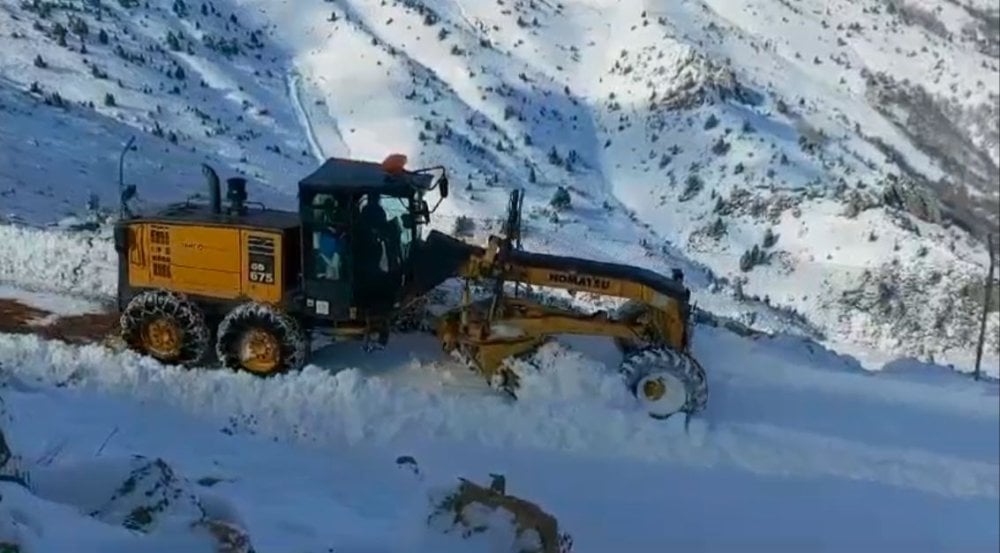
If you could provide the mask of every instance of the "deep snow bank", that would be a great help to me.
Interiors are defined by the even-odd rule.
[[[431,507],[427,491],[453,489],[459,474],[485,485],[488,472],[505,474],[508,489],[558,516],[560,527],[572,533],[575,553],[659,553],[666,549],[725,553],[748,550],[923,551],[943,543],[963,551],[991,551],[997,547],[997,502],[991,498],[955,498],[874,482],[757,475],[742,470],[595,459],[568,453],[482,447],[473,441],[456,442],[440,436],[416,436],[412,444],[303,447],[290,437],[253,436],[250,432],[222,432],[213,421],[148,399],[111,395],[83,387],[50,388],[12,381],[3,398],[20,416],[17,436],[33,442],[23,449],[28,459],[55,457],[59,466],[91,466],[104,459],[120,459],[136,452],[165,460],[180,473],[198,482],[201,494],[227,498],[237,507],[258,551],[456,553],[507,552],[502,535],[464,540],[458,532],[429,531],[427,517]],[[125,553],[156,551],[147,539],[125,549],[69,547],[31,552]],[[411,455],[417,462],[400,464],[399,455]],[[724,520],[726,524],[705,524],[705,520]],[[913,428],[913,434],[926,434],[923,428]],[[168,551],[197,551],[180,547]]]
[[[0,225],[0,282],[31,290],[59,292],[101,299],[115,296],[117,281],[116,256],[109,228],[92,231],[80,231],[57,229],[40,229],[10,225]]]
[[[133,455],[100,457],[103,444],[92,459],[67,461],[60,458],[63,445],[44,444],[47,433],[35,428],[31,411],[12,413],[4,399],[0,398],[0,502],[0,550],[18,553],[42,553],[68,551],[114,553],[186,551],[192,553],[251,553],[252,547],[236,508],[225,499],[212,495],[203,498],[197,484],[180,474],[163,459]],[[4,374],[4,396],[23,392],[7,389],[10,374]],[[49,447],[39,455],[39,447]]]

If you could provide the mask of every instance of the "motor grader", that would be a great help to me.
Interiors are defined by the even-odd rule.
[[[625,354],[621,369],[626,384],[652,417],[664,418],[679,411],[690,415],[703,409],[708,396],[704,369],[690,356],[690,298],[679,270],[668,277],[637,267],[524,251],[521,245],[521,191],[513,191],[503,231],[480,246],[425,227],[450,188],[444,167],[408,170],[405,156],[394,154],[379,162],[329,158],[298,183],[298,212],[276,210],[248,201],[245,178],[228,178],[224,207],[219,176],[205,165],[208,201],[190,199],[143,214],[126,213],[116,225],[114,236],[119,259],[118,307],[121,312],[121,336],[128,347],[165,363],[193,367],[216,363],[231,369],[266,376],[299,369],[308,361],[313,337],[321,333],[336,339],[358,339],[374,350],[386,343],[392,333],[422,317],[427,296],[449,280],[461,283],[461,302],[433,319],[427,328],[436,334],[444,350],[460,357],[495,386],[515,396],[519,382],[509,359],[528,353],[558,334],[611,336]],[[615,312],[586,313],[531,298],[523,289],[545,287],[626,299],[624,306]],[[424,197],[436,190],[438,201],[432,210]],[[473,287],[489,292],[485,297],[474,298]]]

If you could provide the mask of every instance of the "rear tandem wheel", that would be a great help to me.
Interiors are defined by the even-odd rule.
[[[142,292],[131,299],[123,311],[120,319],[121,337],[130,349],[150,356],[164,363],[192,366],[204,361],[209,351],[210,331],[200,308],[182,294],[165,290],[150,290]]]
[[[221,365],[229,369],[249,372],[259,376],[268,376],[300,369],[305,363],[309,352],[308,339],[300,325],[293,317],[269,305],[252,302],[238,306],[228,313],[219,325],[216,352]]]

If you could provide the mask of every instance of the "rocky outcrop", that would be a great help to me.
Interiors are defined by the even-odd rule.
[[[510,551],[518,553],[570,553],[572,549],[572,539],[568,534],[560,533],[557,519],[532,502],[506,494],[504,476],[494,475],[491,487],[484,487],[462,478],[458,487],[438,502],[430,519],[444,522],[447,530],[458,530],[463,537],[484,533],[494,533],[503,539],[503,534],[508,534]]]
[[[944,270],[916,262],[909,266],[887,263],[874,270],[864,272],[856,286],[843,292],[836,308],[843,323],[840,330],[848,334],[847,338],[863,338],[870,343],[880,344],[892,351],[903,349],[903,353],[923,359],[930,359],[950,351],[972,351],[978,339],[982,306],[982,275],[962,265]],[[986,354],[995,356],[1000,350],[1000,318],[995,311],[988,318],[985,348]]]
[[[207,546],[216,553],[254,553],[249,536],[241,524],[215,505],[205,506],[196,485],[181,476],[163,459],[134,456],[122,459],[104,458],[73,464],[59,464],[45,457],[28,467],[16,454],[9,444],[7,431],[12,420],[4,412],[0,414],[0,482],[12,483],[21,489],[21,497],[15,497],[15,511],[26,511],[15,518],[0,494],[0,553],[20,553],[25,545],[22,539],[25,523],[31,534],[44,535],[42,529],[51,522],[31,507],[47,502],[71,507],[82,515],[131,531],[121,535],[124,541],[134,538],[159,543],[168,540],[201,548]]]
[[[933,193],[925,188],[920,187],[910,179],[905,177],[900,178],[893,175],[888,175],[882,194],[882,200],[887,206],[907,212],[921,220],[931,223],[940,224],[942,220],[940,204],[933,195]]]

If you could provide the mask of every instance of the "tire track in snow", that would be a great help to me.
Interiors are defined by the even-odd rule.
[[[596,362],[580,357],[561,358],[550,350],[538,354],[547,367],[525,379],[525,393],[516,404],[490,394],[465,392],[442,384],[438,364],[415,361],[395,369],[410,381],[402,383],[391,375],[365,375],[361,370],[346,368],[335,374],[311,364],[300,373],[265,379],[223,371],[192,371],[162,366],[152,360],[128,352],[117,353],[95,346],[74,347],[29,336],[0,335],[0,362],[7,373],[21,379],[164,402],[218,421],[243,420],[249,429],[266,435],[328,446],[357,443],[387,444],[416,437],[431,441],[436,438],[469,441],[492,447],[547,450],[584,456],[676,463],[698,467],[736,467],[755,474],[870,481],[952,497],[1000,497],[996,464],[917,450],[868,444],[764,424],[710,423],[695,418],[687,435],[681,419],[654,422],[635,410],[618,377]]]
[[[292,69],[287,75],[288,93],[294,110],[305,132],[307,140],[314,158],[321,162],[326,159],[322,149],[318,143],[311,122],[307,116],[300,97],[299,86],[301,82],[301,75]]]
[[[288,93],[294,111],[306,135],[313,156],[317,161],[322,162],[326,160],[328,155],[321,144],[321,139],[315,123],[310,117],[309,109],[304,98],[304,89],[306,85],[301,74],[295,69],[289,71],[287,75]],[[351,156],[351,152],[334,118],[327,112],[329,133],[324,136],[330,141],[336,144],[334,155]]]

